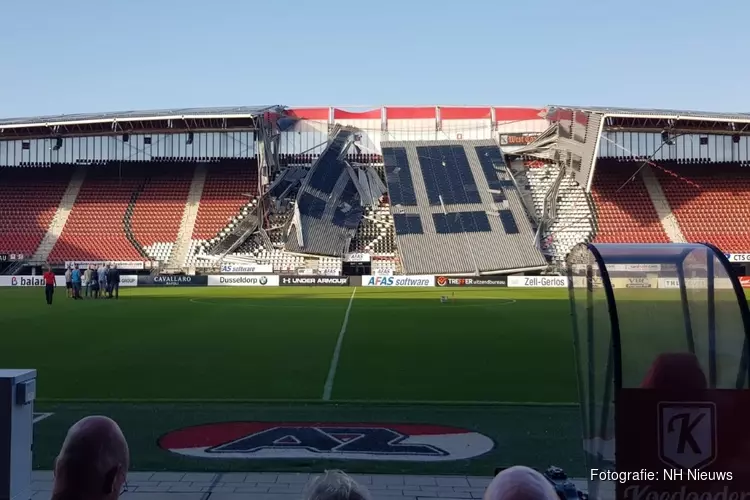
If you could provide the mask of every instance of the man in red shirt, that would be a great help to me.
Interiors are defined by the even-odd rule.
[[[51,305],[52,303],[54,291],[56,284],[55,274],[51,271],[50,267],[46,267],[46,271],[44,272],[43,277],[45,284],[45,295],[47,304]]]

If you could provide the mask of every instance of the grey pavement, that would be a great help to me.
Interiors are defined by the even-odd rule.
[[[195,473],[168,472],[129,472],[126,490],[121,499],[126,500],[276,500],[301,500],[306,484],[318,474],[298,473]],[[458,476],[385,475],[361,475],[353,474],[354,478],[369,489],[374,500],[452,500],[481,499],[492,477]],[[32,500],[50,500],[52,486],[52,471],[32,471]],[[580,489],[585,488],[585,480],[574,480]]]

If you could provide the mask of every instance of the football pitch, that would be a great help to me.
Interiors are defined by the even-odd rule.
[[[492,443],[491,450],[459,460],[362,460],[345,462],[349,471],[491,474],[494,466],[524,463],[533,466],[560,465],[573,474],[583,473],[571,313],[566,289],[516,289],[260,288],[122,288],[120,300],[68,300],[59,287],[52,307],[45,304],[42,289],[0,289],[1,367],[38,369],[38,412],[44,413],[35,427],[35,467],[49,468],[68,425],[85,414],[102,413],[119,420],[131,443],[135,470],[314,470],[343,464],[326,454],[319,461],[307,458],[248,460],[229,454],[222,460],[169,452],[164,435],[186,427],[227,422],[382,424],[448,426],[486,436]],[[680,312],[672,292],[630,291],[633,306],[619,306],[629,330],[645,332],[633,342],[651,341],[653,328],[680,325]]]

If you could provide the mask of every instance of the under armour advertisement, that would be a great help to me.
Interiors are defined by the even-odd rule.
[[[325,276],[281,276],[280,281],[280,286],[350,286],[349,277]]]

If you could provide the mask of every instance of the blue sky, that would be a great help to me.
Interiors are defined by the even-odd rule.
[[[626,3],[606,0],[494,0],[379,0],[375,2],[248,0],[72,0],[16,0],[3,5],[0,26],[0,117],[178,107],[272,104],[299,106],[322,105],[529,105],[564,104],[689,109],[715,111],[750,111],[750,67],[748,63],[750,4],[747,0],[632,0]]]

